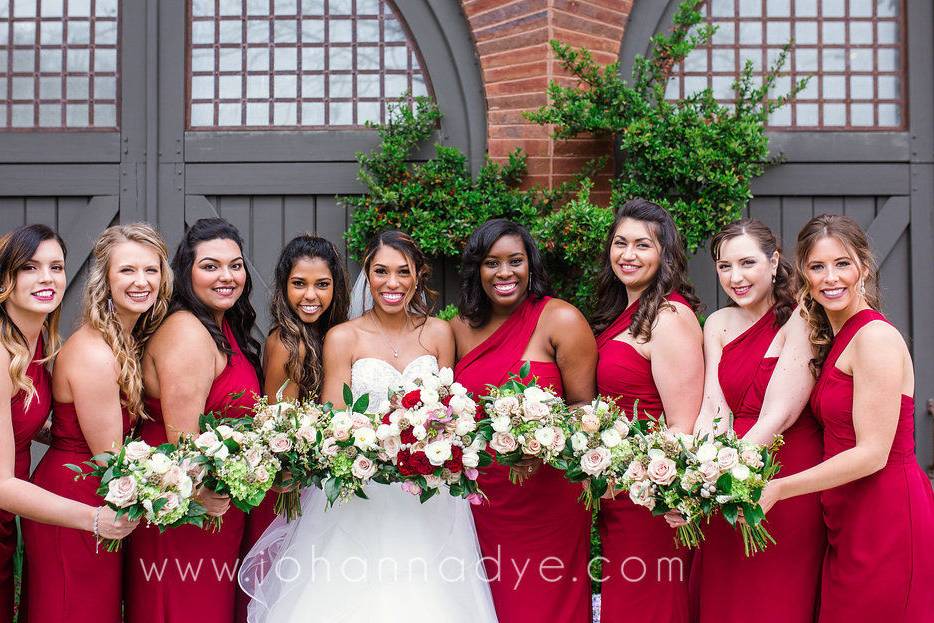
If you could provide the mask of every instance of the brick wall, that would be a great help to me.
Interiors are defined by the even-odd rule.
[[[590,158],[612,153],[609,140],[586,137],[557,142],[550,139],[550,129],[530,122],[521,115],[525,111],[534,110],[547,103],[546,88],[551,79],[571,83],[555,59],[547,41],[557,39],[577,47],[587,47],[599,63],[608,64],[617,60],[625,26],[633,0],[461,0],[473,34],[482,69],[488,108],[488,134],[489,156],[494,159],[503,159],[518,146],[528,154],[529,175],[526,183],[551,187],[568,179]],[[595,199],[604,203],[608,198],[608,182],[612,161],[598,178]]]

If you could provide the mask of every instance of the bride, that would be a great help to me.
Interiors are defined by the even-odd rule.
[[[466,623],[496,622],[496,618],[468,502],[442,492],[421,505],[418,498],[402,491],[398,484],[388,486],[372,483],[366,489],[368,500],[355,498],[326,510],[323,492],[311,487],[302,494],[303,516],[289,524],[279,517],[246,557],[239,575],[240,585],[251,598],[249,623],[347,622]],[[447,323],[428,315],[431,293],[427,286],[430,270],[426,258],[408,235],[389,230],[376,237],[367,247],[363,268],[373,304],[359,316],[330,330],[325,339],[322,400],[344,408],[343,385],[349,383],[355,398],[368,393],[370,406],[381,405],[391,387],[454,364],[454,337]]]

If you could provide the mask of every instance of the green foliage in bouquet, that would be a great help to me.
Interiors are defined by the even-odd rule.
[[[576,85],[567,87],[553,81],[548,88],[550,103],[527,117],[536,122],[555,125],[554,137],[566,139],[584,132],[615,137],[619,147],[619,177],[614,181],[611,205],[617,206],[634,197],[647,197],[670,210],[691,251],[725,225],[738,218],[751,196],[750,182],[763,173],[768,160],[768,141],[764,127],[770,113],[781,107],[807,85],[805,80],[798,81],[787,95],[773,94],[775,84],[787,56],[787,45],[758,85],[749,60],[733,85],[736,97],[734,107],[718,104],[710,88],[675,101],[666,100],[665,91],[672,69],[694,49],[708,44],[716,28],[702,23],[704,19],[698,10],[703,0],[684,0],[675,15],[673,31],[653,37],[651,55],[636,57],[631,81],[621,78],[618,62],[601,69],[588,52],[553,40],[551,46],[563,68],[578,80]],[[592,246],[588,257],[599,257],[601,248]]]

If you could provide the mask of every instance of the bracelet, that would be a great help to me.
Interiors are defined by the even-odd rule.
[[[104,507],[102,506],[97,506],[93,522],[93,533],[95,540],[95,553],[99,555],[100,535],[99,531],[100,517],[101,513]]]

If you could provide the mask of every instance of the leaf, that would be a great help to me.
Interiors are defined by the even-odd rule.
[[[432,488],[423,488],[421,493],[419,497],[420,502],[423,504],[435,495],[439,490]]]
[[[738,518],[739,510],[738,505],[732,503],[728,503],[721,506],[721,512],[723,516],[731,525],[735,525]]]
[[[353,394],[351,388],[347,384],[343,384],[343,399],[345,404],[349,406],[353,405]]]
[[[492,457],[489,453],[485,452],[480,452],[478,456],[478,467],[485,467],[490,465],[493,461]]]
[[[521,367],[520,366],[519,377],[523,379],[527,378],[530,374],[531,368],[531,361],[525,361]]]
[[[80,466],[73,464],[68,463],[63,466],[75,472],[79,475],[83,477],[87,475]]]
[[[341,482],[339,478],[333,478],[333,477],[326,480],[324,484],[324,492],[329,503],[333,505],[335,501],[339,498],[341,490]]]
[[[728,494],[732,493],[732,476],[728,471],[720,476],[716,482],[716,488],[719,493]]]
[[[369,405],[369,393],[364,393],[359,397],[353,405],[352,409],[354,413],[365,413]]]

